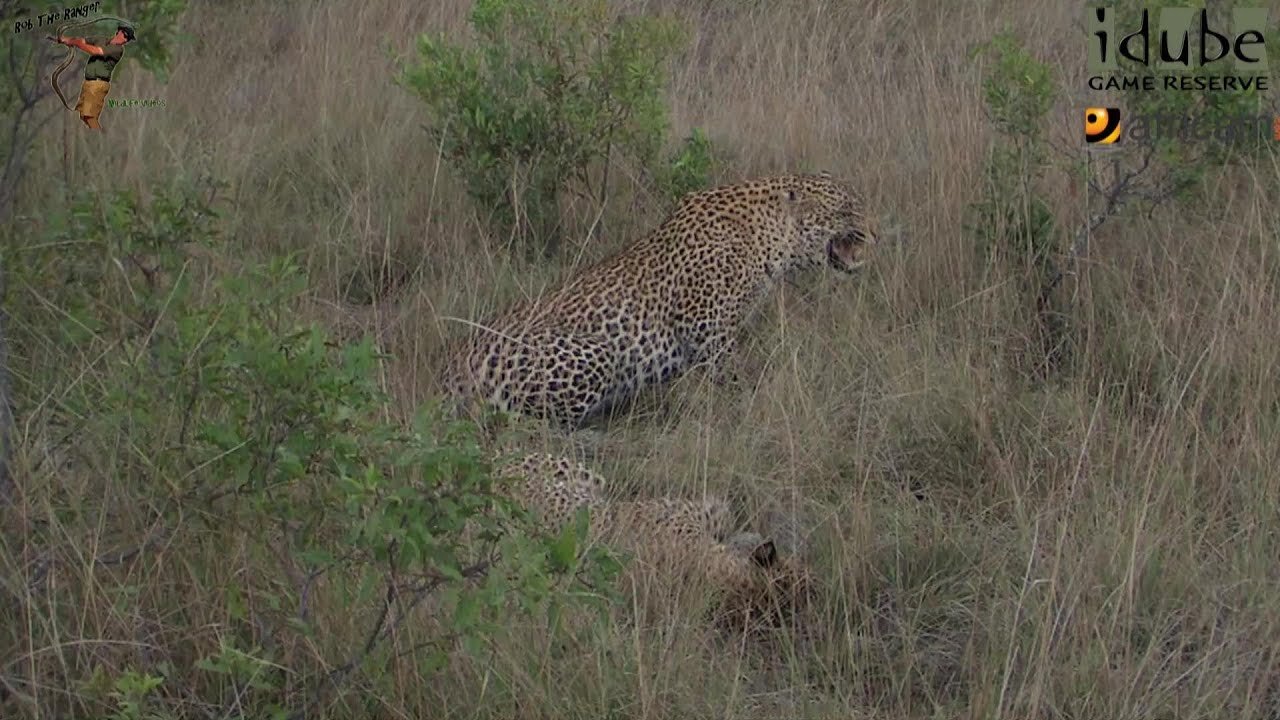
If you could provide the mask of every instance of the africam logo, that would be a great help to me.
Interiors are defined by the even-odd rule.
[[[1213,119],[1191,118],[1183,114],[1154,112],[1133,114],[1122,123],[1120,109],[1115,107],[1088,107],[1084,113],[1084,132],[1086,143],[1091,146],[1107,146],[1115,144],[1124,138],[1137,143],[1150,143],[1154,141],[1169,140],[1186,143],[1210,140],[1229,144],[1262,140],[1269,137],[1280,143],[1280,116],[1268,115],[1239,115]]]

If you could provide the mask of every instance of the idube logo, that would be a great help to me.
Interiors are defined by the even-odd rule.
[[[1132,26],[1117,28],[1117,13],[1114,7],[1092,7],[1086,9],[1088,67],[1090,72],[1088,86],[1094,90],[1152,91],[1157,90],[1231,91],[1255,90],[1264,93],[1270,88],[1265,41],[1269,9],[1258,7],[1234,7],[1227,18],[1217,15],[1212,19],[1208,10],[1185,7],[1165,7],[1153,11],[1143,8]]]

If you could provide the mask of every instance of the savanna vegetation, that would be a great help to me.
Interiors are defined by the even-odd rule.
[[[1280,215],[1273,209],[1280,171],[1269,123],[1257,132],[1120,144],[1107,153],[1086,153],[1079,128],[1084,106],[1112,106],[1209,124],[1278,114],[1273,92],[1090,92],[1081,8],[1069,3],[447,0],[424,2],[121,0],[99,8],[138,26],[109,97],[165,101],[107,109],[102,132],[88,132],[47,85],[64,49],[43,39],[53,28],[11,32],[33,10],[5,1],[0,88],[0,270],[2,277],[0,539],[0,716],[7,718],[1057,718],[1275,718],[1280,716],[1280,343]],[[501,305],[539,292],[653,227],[684,191],[763,174],[824,169],[856,183],[880,216],[884,239],[874,262],[852,280],[817,274],[784,286],[744,341],[740,388],[716,388],[695,372],[605,424],[590,447],[554,431],[527,431],[522,443],[580,454],[628,493],[724,493],[747,524],[809,561],[822,582],[814,612],[762,639],[718,634],[699,619],[697,583],[664,597],[660,586],[617,581],[630,558],[573,531],[545,539],[504,495],[486,437],[440,411],[436,377],[448,341]],[[79,64],[62,78],[73,103]]]

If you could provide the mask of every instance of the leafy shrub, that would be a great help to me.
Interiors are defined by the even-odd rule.
[[[696,185],[706,159],[706,138],[698,134],[673,160],[679,167],[664,168],[659,156],[668,128],[665,92],[667,63],[683,42],[683,32],[670,20],[641,16],[612,18],[606,0],[477,0],[469,19],[477,40],[472,47],[453,43],[443,37],[420,37],[417,62],[401,70],[400,81],[425,101],[432,115],[427,130],[467,185],[471,197],[493,215],[499,233],[515,232],[555,252],[560,232],[559,200],[565,190],[590,195],[603,204],[608,192],[608,166],[616,158],[628,158],[659,176],[659,184],[673,193]]]
[[[1056,273],[1060,239],[1059,227],[1041,184],[1050,167],[1044,132],[1044,119],[1056,100],[1057,90],[1050,68],[1030,55],[1013,35],[1005,32],[977,50],[993,58],[993,65],[982,81],[986,110],[999,135],[986,163],[984,193],[973,209],[975,218],[969,229],[976,237],[980,251],[1019,280],[1019,298],[1037,322],[1033,335],[1042,339],[1038,370],[1057,359],[1062,339],[1059,318],[1049,304]]]
[[[296,309],[306,281],[288,257],[195,281],[197,273],[176,236],[207,245],[217,239],[217,208],[205,188],[178,183],[146,202],[128,192],[80,198],[62,223],[48,228],[46,239],[23,248],[5,244],[4,265],[21,269],[13,284],[15,314],[23,319],[14,333],[15,364],[33,370],[19,389],[19,413],[34,418],[47,406],[74,429],[74,442],[110,479],[110,537],[126,537],[138,526],[167,538],[168,560],[186,569],[144,592],[100,593],[87,588],[113,579],[86,580],[83,611],[137,619],[169,592],[180,607],[209,602],[230,620],[214,647],[205,647],[189,664],[123,665],[88,685],[105,688],[102,699],[122,717],[141,717],[142,702],[230,704],[257,717],[312,702],[382,652],[411,616],[432,616],[441,630],[413,650],[425,672],[443,667],[457,643],[476,653],[509,614],[547,611],[554,620],[564,604],[599,603],[617,566],[602,548],[585,548],[573,530],[558,537],[540,538],[525,510],[509,500],[469,425],[447,421],[428,407],[407,426],[391,418],[378,381],[380,356],[369,340],[339,345],[318,325],[300,321]],[[86,548],[67,546],[67,534],[75,537],[86,501],[64,477],[73,467],[44,475],[52,482],[46,500],[58,522],[41,524],[23,542],[53,556],[79,557]],[[315,632],[336,620],[315,615],[323,607],[344,609],[363,631],[350,647]],[[216,549],[246,546],[256,562],[239,573],[220,566]],[[291,639],[315,643],[316,657],[284,656],[280,648]],[[126,556],[142,574],[152,542],[142,537]],[[36,666],[32,680],[81,665]],[[70,610],[51,600],[37,611],[53,616]],[[18,494],[34,498],[44,490],[31,479]],[[10,617],[0,626],[27,628]],[[581,579],[597,589],[577,589]]]

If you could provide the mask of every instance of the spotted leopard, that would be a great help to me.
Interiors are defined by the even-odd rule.
[[[574,519],[579,508],[589,508],[590,537],[607,539],[632,553],[637,563],[664,576],[703,577],[719,599],[713,606],[717,622],[732,627],[745,627],[759,621],[776,621],[808,599],[813,587],[812,577],[801,559],[779,555],[774,543],[753,532],[732,532],[732,518],[727,502],[714,496],[696,500],[666,497],[638,500],[615,500],[607,497],[603,477],[583,464],[566,458],[544,453],[531,453],[500,468],[498,475],[515,480],[513,495],[536,516],[545,531],[557,532]]]
[[[706,365],[719,385],[737,379],[728,364],[741,332],[770,290],[789,274],[826,265],[847,274],[864,265],[878,240],[877,224],[850,185],[824,174],[768,177],[691,193],[657,229],[622,252],[587,269],[541,299],[519,303],[477,328],[450,354],[441,383],[460,409],[474,412],[480,404],[518,415],[537,416],[576,428],[645,388],[664,384],[697,365]]]

